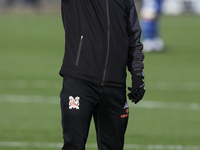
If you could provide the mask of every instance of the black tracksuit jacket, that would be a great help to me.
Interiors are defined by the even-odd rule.
[[[126,79],[126,66],[132,74],[134,74],[142,71],[144,67],[143,62],[144,56],[142,52],[143,46],[140,41],[141,31],[135,6],[133,0],[62,0],[62,18],[65,31],[65,52],[62,66],[60,72],[60,76],[69,76],[85,80],[97,84],[106,86],[125,87]]]

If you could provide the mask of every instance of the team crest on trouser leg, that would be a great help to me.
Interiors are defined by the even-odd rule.
[[[71,96],[69,96],[69,109],[79,109],[79,105],[80,103],[79,104],[80,97],[76,97],[74,98]]]

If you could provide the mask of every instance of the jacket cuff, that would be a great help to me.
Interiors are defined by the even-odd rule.
[[[131,72],[132,76],[134,75],[141,76],[144,80],[144,72],[142,71],[133,71]]]

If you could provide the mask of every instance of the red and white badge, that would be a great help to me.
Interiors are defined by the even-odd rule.
[[[74,98],[71,96],[69,96],[69,109],[79,109],[79,108],[80,102],[79,104],[80,97],[76,97]]]

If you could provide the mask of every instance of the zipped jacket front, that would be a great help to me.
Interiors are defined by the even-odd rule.
[[[60,76],[69,76],[89,81],[100,85],[109,86],[124,87],[126,82],[126,72],[127,66],[129,71],[133,74],[143,71],[144,66],[142,62],[144,58],[142,51],[143,46],[140,41],[141,30],[133,0],[62,0],[62,16],[65,33],[65,52],[62,66],[60,72]]]

